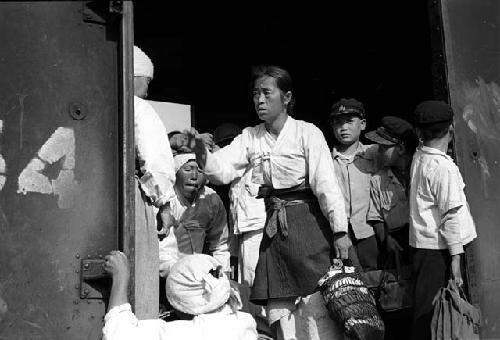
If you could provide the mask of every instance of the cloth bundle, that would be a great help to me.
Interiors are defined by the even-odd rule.
[[[431,323],[431,332],[433,340],[464,339],[472,340],[473,339],[479,339],[479,329],[481,321],[480,311],[466,300],[465,295],[461,289],[457,287],[455,281],[450,279],[447,287],[440,289],[433,300],[434,310],[433,317]]]
[[[358,271],[354,267],[348,266],[344,266],[341,260],[336,259],[328,271],[318,282],[321,293],[331,316],[334,320],[344,326],[344,333],[351,339],[363,340],[367,339],[374,340],[384,338],[384,324],[377,310],[375,301],[368,289],[360,278]]]
[[[154,67],[152,62],[150,58],[138,47],[134,45],[134,76],[140,76],[144,77],[153,78],[154,74]]]
[[[231,288],[229,280],[223,273],[214,276],[211,272],[219,270],[220,264],[217,260],[210,256],[201,254],[194,254],[185,256],[173,265],[166,281],[166,292],[167,298],[173,308],[185,313],[193,315],[198,315],[212,312],[225,304],[230,299]]]

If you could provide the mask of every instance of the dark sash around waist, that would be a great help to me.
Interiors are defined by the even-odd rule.
[[[317,200],[310,188],[305,188],[302,186],[293,188],[281,189],[264,188],[258,194],[264,196],[267,216],[265,228],[266,233],[270,238],[274,237],[279,229],[283,237],[288,237],[288,224],[286,214],[286,207],[300,204],[313,202]]]

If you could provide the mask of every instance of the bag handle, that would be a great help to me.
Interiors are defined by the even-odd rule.
[[[400,251],[396,248],[393,252],[394,257],[388,257],[385,262],[384,265],[380,281],[378,286],[381,287],[387,280],[387,274],[386,276],[388,265],[393,258],[396,266],[396,280],[399,281],[402,276],[401,262],[401,258]]]

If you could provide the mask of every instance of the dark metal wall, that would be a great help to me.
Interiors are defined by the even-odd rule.
[[[0,289],[0,339],[100,339],[105,305],[94,285],[85,286],[87,291],[80,287],[81,259],[97,259],[118,246],[117,236],[120,167],[119,128],[119,44],[120,20],[107,22],[84,8],[84,2],[0,2]]]
[[[455,116],[456,127],[455,140],[457,160],[466,184],[466,194],[477,226],[478,238],[468,252],[468,261],[469,277],[473,302],[480,305],[483,315],[482,339],[500,338],[500,314],[497,309],[500,304],[500,213],[500,48],[500,3],[496,0],[441,0],[442,24],[443,22],[449,93]]]

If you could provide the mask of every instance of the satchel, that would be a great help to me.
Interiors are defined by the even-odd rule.
[[[447,287],[441,288],[436,295],[433,301],[434,309],[431,325],[432,340],[465,339],[479,339],[479,328],[481,324],[481,317],[479,309],[475,307],[468,302],[462,289],[458,287],[453,279],[450,279]]]
[[[413,284],[411,278],[411,270],[410,266],[401,266],[400,256],[399,251],[395,250],[393,259],[388,258],[382,270],[369,271],[362,274],[362,279],[370,290],[376,299],[380,310],[386,312],[391,312],[411,309],[413,306]],[[391,271],[387,269],[392,260],[394,260],[396,269]]]

